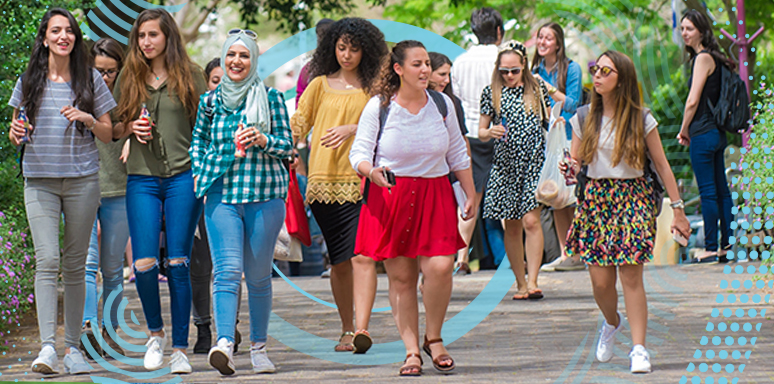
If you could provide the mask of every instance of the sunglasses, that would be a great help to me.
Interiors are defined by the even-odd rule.
[[[597,72],[601,70],[601,73],[603,77],[607,77],[613,72],[617,73],[617,71],[607,66],[601,66],[595,65],[589,68],[589,69],[591,76],[595,76]]]
[[[510,68],[505,68],[501,67],[499,68],[498,69],[499,73],[504,76],[508,74],[509,73],[515,75],[521,74],[522,68],[518,67]]]
[[[249,30],[245,30],[237,28],[228,31],[228,35],[230,36],[237,35],[241,33],[245,34],[248,37],[254,40],[257,40],[257,36],[256,32]]]
[[[118,70],[116,69],[102,70],[104,69],[97,69],[101,76],[108,76],[106,77],[111,78],[115,77],[118,72]]]

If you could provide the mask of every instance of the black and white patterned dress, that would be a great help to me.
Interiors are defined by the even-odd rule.
[[[545,132],[542,126],[539,110],[534,113],[525,111],[523,99],[524,87],[520,86],[513,88],[503,87],[501,99],[501,115],[497,115],[493,107],[491,86],[486,86],[482,92],[481,103],[481,114],[492,116],[492,125],[500,124],[503,115],[507,123],[507,141],[496,140],[492,166],[486,190],[484,218],[516,220],[522,219],[525,214],[539,206],[535,196],[538,181],[545,159]],[[544,83],[539,81],[543,94],[546,111],[550,111],[548,93]]]

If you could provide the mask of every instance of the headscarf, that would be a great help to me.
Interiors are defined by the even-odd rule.
[[[245,46],[250,52],[251,67],[247,77],[243,81],[235,82],[226,74],[221,81],[220,90],[223,104],[229,109],[234,110],[241,104],[242,100],[246,98],[246,107],[244,113],[248,127],[253,126],[263,133],[269,133],[271,128],[270,113],[266,88],[258,73],[258,67],[259,47],[253,39],[241,32],[237,34],[229,36],[223,46],[221,56],[221,62],[226,72],[226,56],[230,47],[236,43]]]

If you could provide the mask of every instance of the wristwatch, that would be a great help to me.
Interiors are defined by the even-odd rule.
[[[91,116],[92,120],[92,124],[86,128],[90,129],[88,130],[92,130],[96,127],[97,121],[97,120],[92,114]]]
[[[681,199],[670,203],[670,207],[673,209],[683,209],[685,208],[685,204],[683,200]]]

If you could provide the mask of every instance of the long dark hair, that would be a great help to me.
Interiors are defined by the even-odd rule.
[[[69,56],[70,86],[75,96],[73,105],[83,112],[93,114],[94,106],[94,97],[92,71],[89,61],[89,56],[83,41],[82,33],[77,22],[70,12],[61,8],[53,8],[44,15],[38,28],[30,59],[25,73],[22,80],[22,101],[20,105],[24,107],[30,122],[34,125],[47,84],[50,52],[44,43],[50,19],[55,16],[62,16],[67,18],[75,38],[72,51]],[[76,121],[76,126],[80,132],[84,133],[84,124]]]
[[[401,81],[400,76],[394,71],[394,63],[403,66],[406,58],[406,50],[413,48],[421,48],[426,50],[425,46],[420,42],[415,40],[405,40],[398,43],[393,47],[388,59],[385,58],[382,65],[380,78],[374,93],[381,96],[382,100],[382,105],[386,107],[391,101],[392,96],[397,92],[401,85]]]
[[[143,10],[138,16],[131,30],[129,40],[129,49],[125,63],[125,67],[120,76],[121,97],[116,110],[118,119],[126,124],[139,115],[141,104],[149,99],[146,80],[151,71],[150,62],[145,57],[139,45],[139,30],[142,24],[151,20],[158,20],[160,29],[166,39],[166,45],[164,57],[168,75],[168,88],[170,93],[174,90],[187,112],[189,119],[194,119],[198,106],[199,98],[197,97],[192,69],[198,68],[190,59],[185,49],[185,45],[174,18],[165,9],[156,8]]]
[[[440,53],[434,52],[427,52],[430,58],[431,66],[432,71],[435,71],[447,63],[450,67],[453,64],[449,58],[445,55]],[[455,99],[451,82],[449,82],[442,92],[446,94],[453,100]],[[433,85],[432,83],[428,85]]]
[[[622,160],[631,167],[637,169],[642,169],[645,161],[644,121],[642,115],[643,108],[639,90],[636,69],[631,58],[620,52],[609,50],[600,55],[597,62],[604,56],[609,58],[613,63],[617,72],[618,83],[611,96],[615,105],[615,109],[612,123],[614,127],[615,143],[612,159],[612,166],[617,166]],[[603,109],[604,109],[602,97],[594,88],[592,92],[589,115],[584,124],[580,150],[580,157],[585,164],[590,164],[596,157],[602,125]]]
[[[691,9],[684,13],[681,19],[681,23],[684,19],[688,19],[697,29],[701,35],[701,44],[714,58],[733,70],[736,66],[734,62],[721,52],[718,42],[713,34],[709,18],[703,13],[695,9]],[[690,56],[692,62],[699,53],[691,47],[687,45],[684,47]]]
[[[370,94],[376,79],[380,72],[383,58],[388,52],[383,33],[375,26],[367,20],[360,18],[344,18],[335,22],[328,27],[321,41],[312,58],[308,68],[309,78],[313,79],[318,76],[333,74],[341,68],[336,57],[336,43],[341,39],[362,51],[362,57],[357,69],[358,77],[365,93]]]
[[[563,28],[558,23],[552,22],[548,22],[540,27],[538,30],[538,36],[541,30],[546,29],[550,30],[555,37],[558,48],[556,55],[557,63],[556,67],[557,73],[557,83],[556,87],[561,93],[566,93],[566,85],[567,69],[569,65],[569,60],[566,55],[565,38]],[[536,50],[532,60],[531,69],[533,71],[539,66],[540,62],[544,59],[543,56],[539,55],[537,49]]]

